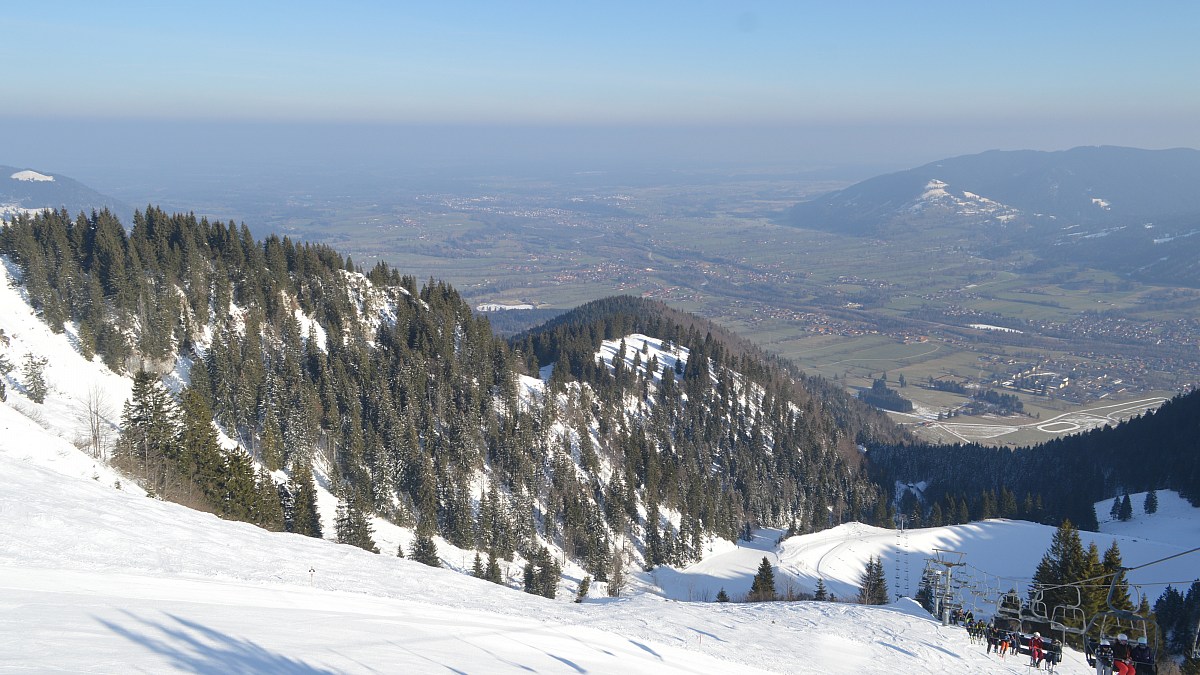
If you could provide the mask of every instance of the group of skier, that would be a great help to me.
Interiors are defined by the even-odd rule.
[[[1004,629],[994,622],[988,623],[980,620],[968,622],[966,627],[973,642],[986,642],[988,654],[995,653],[1002,658],[1012,655],[1021,655],[1023,646],[1027,648],[1027,652],[1030,656],[1029,665],[1040,670],[1044,666],[1050,672],[1062,658],[1062,643],[1054,639],[1044,639],[1038,631],[1027,637],[1021,631]]]
[[[1141,637],[1134,643],[1130,643],[1126,634],[1122,633],[1117,636],[1115,642],[1103,638],[1095,647],[1089,643],[1091,659],[1095,661],[1097,675],[1154,675],[1156,671],[1153,654],[1145,637]]]
[[[994,621],[968,620],[963,624],[974,644],[986,643],[987,654],[995,653],[1002,658],[1013,655],[1029,654],[1029,667],[1054,671],[1056,665],[1062,661],[1064,643],[1054,638],[1043,638],[1039,631],[1027,636],[1020,631],[1003,628]],[[1090,662],[1095,664],[1097,675],[1156,675],[1156,669],[1153,653],[1144,637],[1138,638],[1136,642],[1131,642],[1123,632],[1115,640],[1103,639],[1098,642],[1089,641],[1087,652]]]

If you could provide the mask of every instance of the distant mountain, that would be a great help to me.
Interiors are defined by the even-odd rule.
[[[954,226],[979,242],[983,251],[1031,250],[1043,255],[1052,250],[1056,259],[1080,262],[1141,278],[1200,285],[1200,180],[1200,151],[1189,149],[1153,150],[1103,146],[1052,152],[1030,151],[992,151],[942,160],[905,171],[879,176],[795,206],[784,217],[792,225],[859,236],[896,237],[924,233],[935,227]]]
[[[0,165],[0,215],[8,216],[23,211],[38,211],[48,208],[57,210],[64,207],[73,217],[80,212],[88,213],[105,208],[126,219],[134,210],[118,200],[100,193],[66,176],[45,173],[34,170]]]

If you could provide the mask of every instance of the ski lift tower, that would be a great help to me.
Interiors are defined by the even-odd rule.
[[[936,570],[938,585],[936,596],[938,613],[943,625],[948,625],[950,621],[950,614],[949,603],[952,586],[953,568],[967,564],[962,561],[966,553],[940,549],[933,549],[934,557],[927,560],[931,565],[944,568],[944,571]]]

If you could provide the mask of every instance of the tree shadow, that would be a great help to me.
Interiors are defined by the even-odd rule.
[[[179,670],[202,674],[223,675],[234,673],[276,673],[288,675],[333,675],[333,671],[309,665],[303,661],[273,652],[249,640],[226,634],[195,622],[165,612],[166,620],[159,622],[141,618],[125,610],[131,624],[140,624],[145,630],[132,630],[126,626],[99,618],[95,619],[114,633],[169,659],[172,665]]]

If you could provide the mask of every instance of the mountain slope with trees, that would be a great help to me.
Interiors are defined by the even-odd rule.
[[[374,551],[367,513],[414,530],[420,542],[437,533],[455,546],[558,573],[546,547],[561,551],[601,582],[632,561],[648,566],[697,559],[706,536],[735,537],[759,522],[815,530],[846,520],[885,520],[886,503],[863,471],[857,443],[907,441],[886,418],[818,379],[807,378],[692,316],[624,299],[594,304],[510,345],[494,336],[486,320],[475,316],[453,288],[432,280],[422,285],[383,264],[365,272],[330,248],[272,236],[258,242],[246,227],[148,208],[126,227],[108,210],[73,217],[63,210],[20,216],[0,231],[0,251],[15,264],[30,303],[53,331],[71,334],[81,353],[135,378],[134,394],[123,411],[121,435],[111,450],[112,462],[155,494],[230,518],[321,537],[312,475],[318,464],[339,501],[336,539]],[[679,373],[597,356],[602,338],[617,338],[642,331],[670,345]],[[545,358],[560,363],[547,384],[531,377]],[[160,376],[179,372],[184,384],[176,393],[164,389]]]
[[[1093,503],[1132,492],[1172,488],[1194,505],[1200,505],[1200,453],[1196,453],[1196,439],[1200,437],[1200,390],[1177,396],[1155,410],[1119,424],[1049,441],[1036,446],[1013,449],[966,445],[942,446],[877,446],[868,453],[872,475],[882,484],[929,482],[927,497],[942,511],[938,501],[947,495],[974,519],[998,516],[1019,517],[1057,526],[1065,517],[1087,531],[1098,529]],[[923,522],[932,516],[930,508],[918,514]]]

